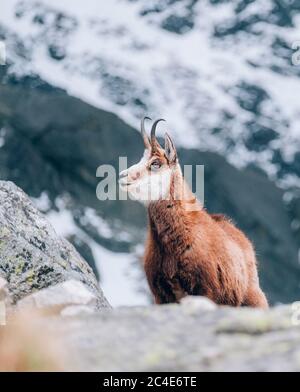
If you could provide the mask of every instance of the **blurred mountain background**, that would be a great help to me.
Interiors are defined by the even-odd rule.
[[[48,0],[38,1],[0,0],[0,39],[7,44],[7,64],[0,67],[0,179],[12,180],[30,195],[40,210],[46,214],[58,233],[69,239],[94,269],[100,280],[104,293],[112,305],[148,304],[151,300],[141,266],[146,226],[146,211],[139,204],[127,201],[99,201],[96,197],[96,168],[102,164],[112,164],[118,169],[118,156],[128,156],[129,165],[138,160],[144,150],[138,132],[140,118],[146,114],[153,118],[162,117],[167,119],[168,129],[176,142],[182,164],[205,164],[205,206],[211,212],[221,212],[230,215],[254,242],[258,257],[261,284],[272,304],[300,299],[300,268],[299,259],[300,237],[300,103],[300,66],[292,65],[293,43],[300,40],[300,1],[296,0],[126,0],[95,1]],[[166,130],[161,125],[161,135]]]

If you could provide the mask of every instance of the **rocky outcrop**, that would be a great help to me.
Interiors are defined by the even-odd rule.
[[[37,311],[43,314],[68,314],[71,310],[71,314],[84,311],[92,314],[97,304],[97,297],[89,290],[86,287],[82,282],[74,280],[69,280],[59,284],[40,290],[23,298],[17,303],[18,309],[27,309]]]
[[[63,340],[64,353],[72,353],[63,365],[64,370],[99,371],[266,371],[300,371],[300,351],[299,344],[300,334],[299,321],[297,317],[297,307],[288,305],[276,307],[267,311],[247,308],[218,307],[205,298],[193,297],[185,299],[182,304],[165,305],[142,308],[123,308],[105,311],[91,315],[82,315],[46,318],[38,321],[39,326],[46,334],[58,336]]]
[[[4,279],[0,277],[0,301],[4,301],[7,297],[8,291],[7,285],[7,281]]]
[[[92,270],[69,242],[62,238],[58,237],[54,230],[44,217],[34,206],[25,193],[11,182],[0,181],[0,276],[8,281],[8,291],[13,303],[32,293],[69,280],[81,282],[83,287],[95,298],[95,306],[99,308],[108,307],[109,305],[100,288]],[[51,291],[47,294],[51,296]]]

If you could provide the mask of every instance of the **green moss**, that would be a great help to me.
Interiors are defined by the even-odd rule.
[[[224,319],[220,321],[215,332],[220,333],[234,333],[257,334],[261,334],[277,330],[282,330],[290,327],[291,323],[290,319],[283,317],[279,319],[269,314],[262,313],[260,314],[245,314],[239,315],[239,317],[235,319]]]
[[[154,351],[153,351],[149,353],[148,354],[145,359],[146,364],[151,367],[153,367],[160,364],[162,359],[162,352]]]
[[[61,259],[58,261],[58,262],[61,267],[65,269],[67,269],[68,264],[67,263],[65,260]]]
[[[26,280],[29,284],[32,284],[34,279],[35,274],[33,270],[29,270],[27,275]]]
[[[19,275],[20,274],[21,274],[25,265],[25,261],[23,259],[19,260],[21,259],[17,259],[16,262],[17,263],[18,263],[15,268],[15,273]]]

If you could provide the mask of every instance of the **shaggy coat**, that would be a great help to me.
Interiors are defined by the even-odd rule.
[[[237,229],[224,215],[210,215],[200,206],[195,198],[189,197],[183,200],[174,200],[171,190],[170,199],[151,202],[148,207],[149,226],[145,254],[144,266],[148,282],[157,304],[177,302],[186,295],[200,295],[205,296],[218,304],[234,306],[269,307],[266,298],[259,286],[255,254],[251,243],[242,232]],[[173,175],[170,189],[174,188],[174,182],[182,180]],[[196,202],[198,208],[188,208]]]
[[[268,304],[265,296],[259,286],[255,254],[251,243],[242,232],[235,227],[224,215],[211,215],[207,213],[197,200],[184,181],[178,161],[176,150],[173,141],[166,132],[165,139],[165,145],[164,150],[156,139],[155,134],[156,126],[162,119],[154,121],[151,130],[151,139],[147,136],[144,125],[145,117],[141,123],[141,130],[145,146],[144,154],[140,162],[121,172],[119,181],[121,188],[129,192],[131,196],[147,205],[149,219],[148,238],[146,244],[144,266],[149,284],[157,304],[179,302],[181,298],[187,295],[200,295],[205,296],[218,304],[237,306],[249,306],[266,308]]]

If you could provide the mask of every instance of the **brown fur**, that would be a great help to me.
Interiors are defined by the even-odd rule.
[[[268,304],[265,296],[259,286],[255,254],[251,243],[243,233],[239,230],[223,215],[216,214],[210,215],[206,212],[185,186],[186,195],[183,200],[178,200],[174,195],[174,190],[179,183],[184,181],[181,175],[173,171],[170,194],[170,200],[161,200],[150,203],[148,207],[149,225],[144,264],[146,275],[153,295],[157,304],[179,302],[181,298],[187,295],[202,295],[207,297],[218,304],[237,306],[247,306],[267,308]],[[192,211],[188,208],[192,205],[197,206]],[[161,160],[166,160],[162,152]]]

